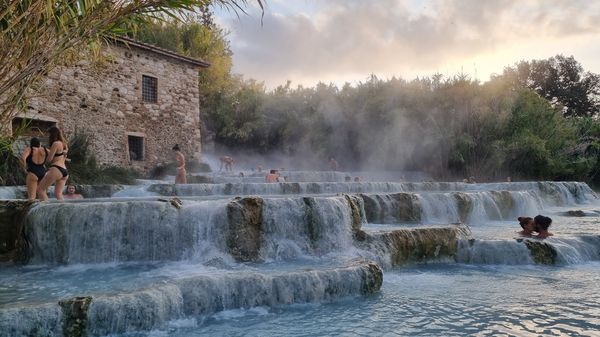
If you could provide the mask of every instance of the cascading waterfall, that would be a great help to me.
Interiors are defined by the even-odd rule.
[[[14,288],[22,272],[27,278],[27,286],[43,284],[44,266],[67,268],[62,274],[47,273],[56,279],[103,273],[108,275],[84,281],[71,280],[84,285],[71,292],[60,292],[60,281],[44,284],[53,290],[41,300],[17,300],[14,306],[10,302],[20,295],[12,295],[0,303],[0,337],[37,335],[60,336],[79,327],[78,318],[69,316],[65,308],[71,300],[57,304],[61,296],[88,296],[90,304],[83,316],[90,337],[161,328],[170,321],[232,309],[332,301],[339,297],[369,294],[378,291],[382,280],[381,268],[389,270],[409,264],[436,262],[470,264],[516,265],[533,264],[567,265],[600,260],[600,238],[593,224],[580,228],[584,222],[550,214],[555,218],[554,229],[568,228],[568,235],[558,234],[548,239],[510,238],[518,228],[514,218],[519,215],[547,214],[552,207],[583,206],[598,199],[586,184],[570,182],[535,182],[480,184],[450,183],[401,183],[379,182],[344,183],[330,182],[193,184],[187,185],[152,184],[136,187],[89,188],[86,192],[133,199],[109,199],[37,204],[26,213],[24,226],[30,248],[30,263],[41,269],[35,273],[27,268],[12,270],[13,279],[0,275],[0,283]],[[503,236],[477,237],[489,229],[511,232]],[[594,209],[585,209],[584,215],[595,217]],[[94,266],[98,271],[90,272],[79,266]],[[180,200],[173,196],[190,196]]]
[[[543,200],[552,205],[570,205],[598,198],[595,194],[585,183],[573,182],[531,182],[509,183],[473,184],[461,183],[436,183],[432,182],[424,183],[390,182],[302,182],[296,181],[284,183],[272,183],[239,181],[233,183],[195,184],[176,185],[172,184],[153,184],[118,187],[113,197],[133,197],[161,195],[166,196],[200,196],[223,195],[265,195],[288,194],[321,194],[354,193],[435,192],[524,191],[535,193]],[[82,189],[89,189],[90,194],[96,193],[91,189],[81,186]],[[104,193],[96,197],[106,197]]]
[[[92,263],[113,262],[179,260],[193,253],[198,253],[198,242],[218,242],[213,235],[216,227],[224,222],[226,200],[212,200],[201,202],[186,202],[180,211],[168,202],[148,201],[43,204],[33,207],[27,217],[27,228],[32,246],[33,263]]]
[[[523,242],[518,242],[515,240],[468,240],[464,239],[459,241],[458,251],[457,252],[456,261],[460,263],[477,264],[533,264],[534,261],[528,248]]]
[[[464,239],[459,241],[458,250],[455,261],[462,263],[483,264],[518,265],[539,263],[544,264],[573,264],[592,261],[600,261],[600,236],[579,236],[578,237],[556,238],[547,239],[543,241],[534,239],[514,239],[494,240]]]
[[[0,199],[16,199],[22,197],[26,197],[26,192],[24,188],[13,186],[0,186]]]
[[[13,306],[5,308],[0,308],[0,337],[37,336],[60,336],[63,334],[62,327],[62,311],[56,303],[47,303],[36,306]]]

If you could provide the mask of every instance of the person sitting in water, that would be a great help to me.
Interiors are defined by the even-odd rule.
[[[265,181],[268,183],[274,183],[278,181],[278,176],[277,170],[272,169],[267,175],[266,174]]]
[[[76,193],[76,187],[73,185],[68,185],[66,190],[66,194],[63,195],[63,198],[66,199],[83,199],[84,197],[80,194]]]
[[[518,219],[519,223],[522,228],[522,231],[518,232],[519,235],[526,237],[532,237],[534,236],[534,232],[536,228],[535,223],[533,218],[529,217],[518,217]]]
[[[552,219],[548,217],[542,215],[538,215],[534,217],[535,230],[538,232],[537,238],[543,239],[554,235],[554,234],[549,232],[548,229],[552,222]]]
[[[344,181],[347,182],[351,182],[352,178],[349,176],[345,176]]]

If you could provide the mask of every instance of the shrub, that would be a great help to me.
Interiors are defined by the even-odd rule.
[[[90,151],[90,140],[88,135],[77,131],[69,140],[69,148],[68,157],[70,160],[68,167],[70,174],[70,179],[72,183],[79,184],[134,184],[136,179],[139,175],[135,170],[114,166],[99,166],[94,155]]]
[[[0,137],[0,185],[21,185],[25,184],[25,175],[20,159],[17,154],[15,154],[12,148],[13,139],[6,137]]]

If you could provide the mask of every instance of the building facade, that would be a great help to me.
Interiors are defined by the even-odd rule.
[[[125,38],[116,38],[110,46],[104,48],[102,61],[92,64],[84,59],[73,66],[56,68],[49,74],[36,96],[29,101],[27,111],[13,119],[13,130],[26,121],[29,128],[25,134],[34,135],[53,125],[60,127],[68,138],[79,132],[87,134],[91,141],[91,148],[99,163],[133,168],[146,171],[159,164],[173,160],[172,147],[177,143],[189,158],[201,155],[201,143],[199,109],[198,71],[210,65],[205,62],[183,56],[166,50]]]

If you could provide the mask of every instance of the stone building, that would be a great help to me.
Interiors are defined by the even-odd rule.
[[[29,126],[26,135],[36,135],[53,125],[62,128],[68,138],[79,131],[90,135],[91,147],[99,163],[135,168],[144,172],[158,164],[173,160],[172,147],[178,143],[188,158],[200,155],[200,136],[198,70],[209,66],[207,62],[183,56],[167,50],[126,38],[119,37],[103,50],[105,57],[93,64],[84,60],[73,66],[55,68],[47,77],[38,95],[29,101],[27,112],[18,115],[13,121],[13,130],[27,120]]]

